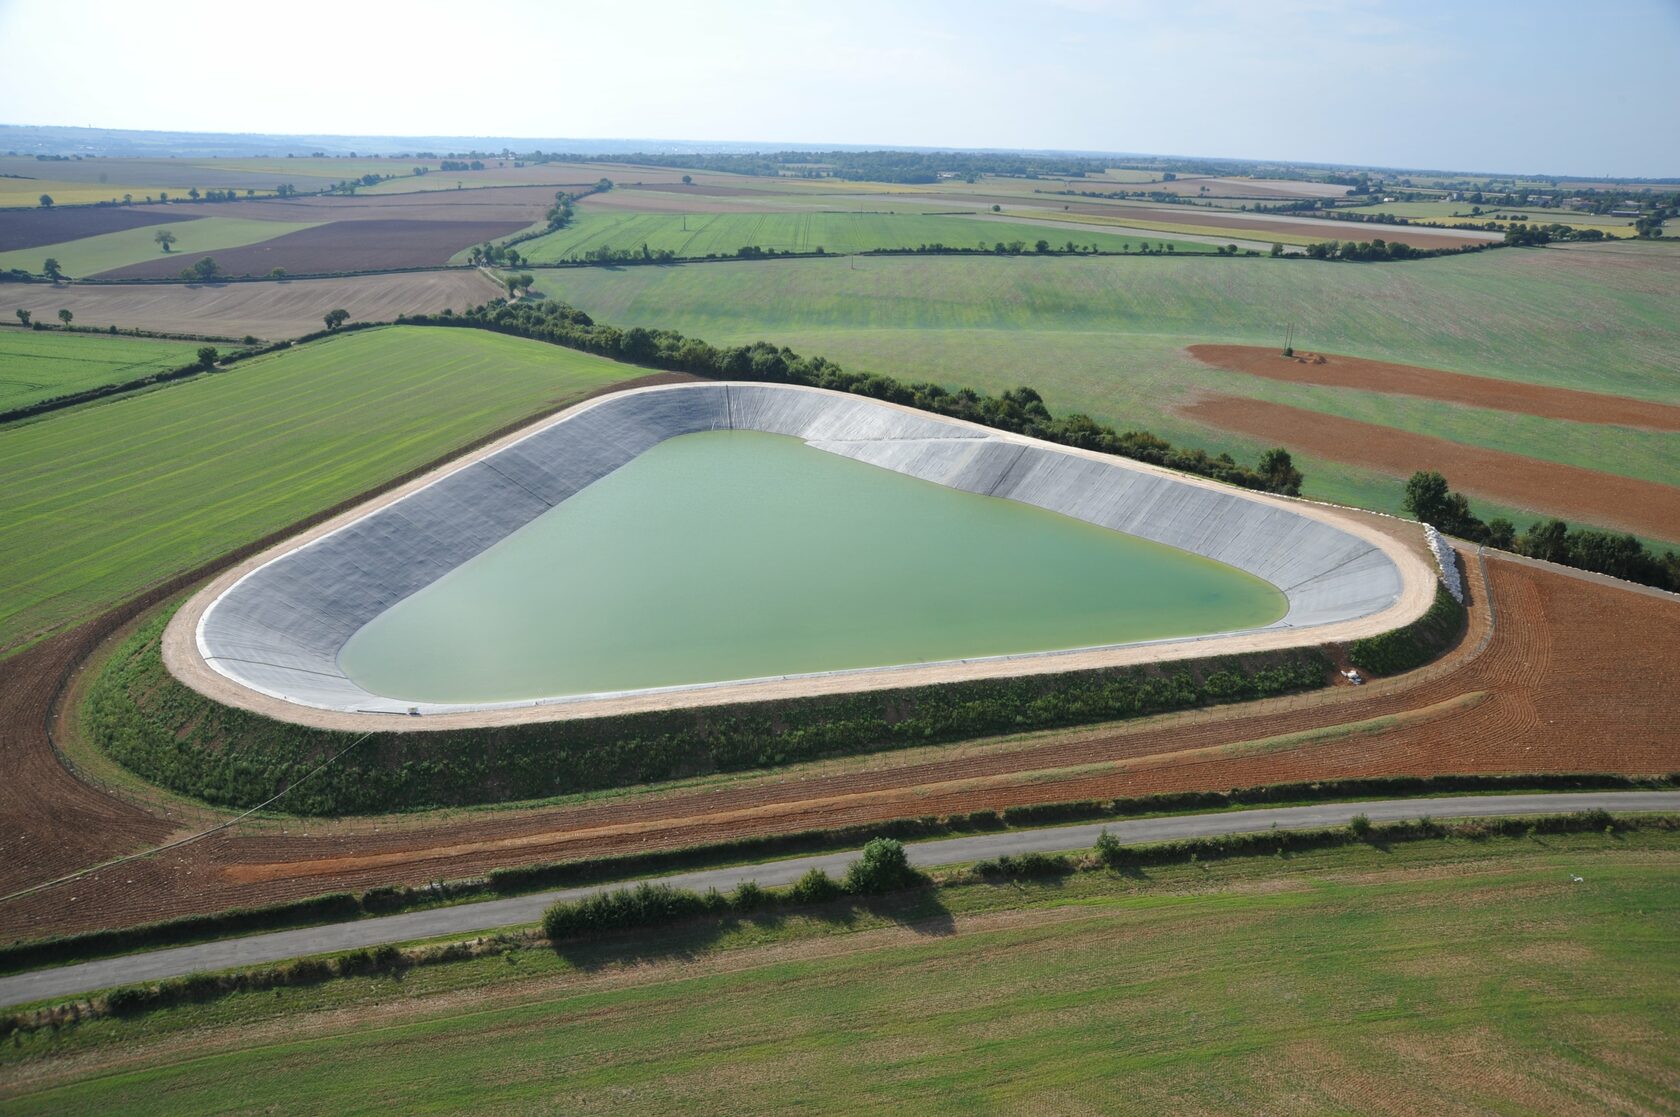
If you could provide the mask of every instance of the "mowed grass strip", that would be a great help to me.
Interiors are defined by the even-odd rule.
[[[345,335],[237,365],[235,369],[145,394],[66,412],[0,432],[0,609],[0,649],[81,620],[152,584],[323,509],[545,407],[637,373],[615,362],[543,344],[482,332],[393,327]]]
[[[518,245],[521,253],[533,263],[552,263],[578,258],[596,248],[670,250],[680,257],[733,256],[740,247],[751,246],[780,251],[846,253],[882,249],[906,249],[935,244],[964,249],[991,248],[998,242],[1023,241],[1030,249],[1040,238],[1059,248],[1070,241],[1112,252],[1136,251],[1145,240],[1155,247],[1166,242],[1147,233],[1124,236],[1084,229],[1049,229],[959,216],[839,212],[721,213],[628,213],[617,210],[588,211],[587,203],[567,229]],[[1175,241],[1175,251],[1212,251],[1209,245]]]
[[[129,265],[166,257],[155,237],[164,230],[178,238],[167,257],[178,258],[183,269],[214,251],[252,244],[313,227],[321,222],[283,222],[224,217],[206,217],[158,226],[146,226],[58,243],[0,253],[0,269],[19,268],[39,274],[46,258],[56,258],[65,274],[82,279]]]
[[[1058,882],[960,886],[822,916],[742,921],[731,930],[650,931],[607,944],[492,958],[275,994],[251,994],[35,1035],[0,1059],[16,1068],[8,1111],[187,1114],[255,1111],[283,1099],[288,1112],[845,1113],[964,1112],[1355,1112],[1379,1097],[1394,1112],[1667,1112],[1680,1062],[1680,896],[1675,835],[1642,833],[1370,847],[1160,869],[1132,878],[1084,873]]]
[[[120,383],[190,364],[195,360],[198,343],[167,340],[4,328],[0,333],[0,411],[11,410],[48,399],[109,384]]]

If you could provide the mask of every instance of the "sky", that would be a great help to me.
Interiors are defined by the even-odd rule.
[[[1680,0],[1601,0],[1597,3],[1491,0],[898,0],[608,0],[604,2],[292,0],[280,5],[233,0],[173,0],[162,8],[126,0],[0,0],[0,123],[194,131],[390,135],[630,138],[1080,150],[1234,157],[1435,169],[1654,177],[1680,177]]]

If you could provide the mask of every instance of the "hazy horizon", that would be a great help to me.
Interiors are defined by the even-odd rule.
[[[1561,1],[1458,6],[1439,0],[1288,0],[1262,8],[1229,0],[1194,0],[1165,12],[1135,0],[1065,0],[1035,5],[935,0],[907,9],[865,0],[840,15],[826,5],[748,0],[715,9],[658,0],[563,12],[518,0],[489,0],[468,10],[427,0],[391,10],[300,1],[276,19],[274,10],[185,0],[162,21],[150,10],[96,0],[67,36],[62,7],[39,0],[0,0],[0,112],[30,126],[307,136],[644,139],[679,144],[813,145],[1095,152],[1583,177],[1659,178],[1680,176],[1680,125],[1670,112],[1670,70],[1680,54],[1680,1],[1626,0],[1583,17]],[[249,80],[225,79],[236,64]]]

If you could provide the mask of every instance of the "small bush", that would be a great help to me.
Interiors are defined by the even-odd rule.
[[[1017,855],[1006,855],[990,860],[976,863],[974,870],[982,876],[990,878],[1023,879],[1040,879],[1064,876],[1073,872],[1075,867],[1071,859],[1061,854],[1028,853]]]
[[[1372,830],[1372,824],[1369,816],[1362,812],[1351,817],[1348,825],[1351,832],[1354,836],[1363,840],[1369,836]]]
[[[839,897],[842,893],[840,885],[819,868],[812,868],[789,888],[787,895],[790,901],[800,904],[811,904],[827,902]]]
[[[846,891],[855,894],[872,894],[893,891],[909,887],[925,880],[925,876],[910,866],[903,842],[890,838],[876,838],[867,843],[860,859],[849,867],[844,885]]]
[[[732,892],[730,902],[734,910],[745,913],[757,910],[767,905],[772,900],[769,892],[753,881],[742,881]]]

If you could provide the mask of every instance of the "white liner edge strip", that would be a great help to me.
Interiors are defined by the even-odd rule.
[[[346,641],[368,621],[667,437],[716,429],[747,429],[797,437],[817,448],[961,490],[1013,499],[1220,561],[1255,575],[1284,590],[1288,614],[1269,629],[1311,629],[1372,616],[1400,602],[1406,582],[1393,556],[1373,539],[1340,526],[1314,508],[1117,458],[1078,451],[861,397],[805,387],[751,383],[697,383],[639,389],[592,400],[474,458],[445,468],[416,488],[268,558],[219,591],[199,617],[192,638],[199,656],[212,670],[242,688],[301,707],[350,713],[455,713],[566,704],[627,695],[701,691],[768,680],[736,680],[685,687],[487,703],[414,703],[371,694],[343,674],[337,656]],[[1089,653],[1095,649],[1070,650],[957,661],[962,664],[1039,660]],[[876,674],[937,665],[916,664],[784,678],[808,678]],[[1244,634],[1230,633],[1193,638],[1203,644]]]

